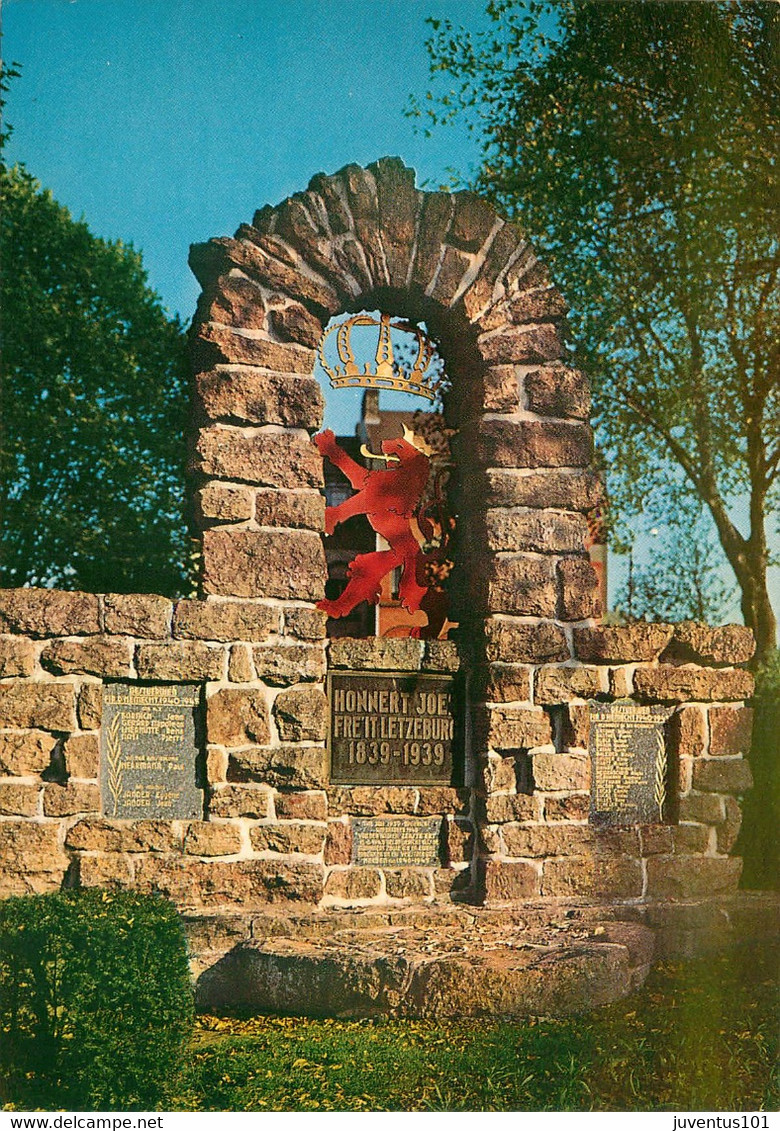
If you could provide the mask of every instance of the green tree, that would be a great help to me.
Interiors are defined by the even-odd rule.
[[[778,104],[777,59],[780,7],[770,2],[623,2],[504,0],[488,4],[489,30],[476,34],[436,20],[428,46],[434,83],[424,108],[412,106],[431,128],[456,116],[467,119],[480,138],[482,159],[473,183],[501,208],[520,219],[575,307],[570,318],[581,345],[580,357],[595,381],[598,436],[609,466],[612,508],[627,528],[649,494],[664,489],[670,515],[693,496],[705,505],[740,588],[743,617],[756,634],[759,657],[766,657],[775,644],[776,621],[767,590],[768,546],[765,516],[777,498],[780,457],[780,392],[778,388],[778,244],[775,220],[777,183],[774,141]],[[669,474],[670,460],[684,475]]]
[[[184,335],[178,318],[169,318],[155,293],[149,289],[139,254],[129,246],[100,239],[45,192],[23,167],[0,167],[0,305],[3,339],[3,387],[0,483],[3,510],[0,584],[10,587],[27,583],[104,591],[146,591],[175,595],[188,587],[189,541],[185,522],[184,421],[186,408]]]

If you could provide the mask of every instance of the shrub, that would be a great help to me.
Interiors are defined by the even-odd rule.
[[[78,1110],[155,1110],[176,1070],[193,1021],[193,997],[182,925],[174,907],[161,898],[93,889],[7,899],[0,904],[0,1075],[5,1078],[5,1101],[19,1105]]]

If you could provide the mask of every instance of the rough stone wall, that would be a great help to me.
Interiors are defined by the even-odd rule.
[[[728,856],[740,819],[735,797],[750,783],[745,753],[751,676],[739,668],[751,650],[746,630],[658,626],[598,630],[596,580],[584,548],[585,514],[601,497],[593,470],[587,379],[567,361],[564,302],[521,234],[472,193],[425,193],[414,188],[414,171],[389,158],[313,179],[307,191],[259,212],[235,235],[192,248],[191,264],[204,290],[192,329],[193,411],[190,464],[203,543],[202,600],[10,590],[0,596],[0,836],[4,844],[3,892],[50,889],[64,882],[113,883],[163,891],[185,908],[259,907],[272,902],[330,906],[471,897],[497,903],[544,896],[634,900],[732,890],[740,865]],[[322,462],[310,436],[321,427],[323,398],[313,373],[317,343],[330,315],[375,308],[425,322],[440,344],[453,385],[446,404],[459,470],[459,644],[324,640],[324,619],[314,606],[324,592]],[[324,680],[328,667],[468,672],[474,705],[467,788],[329,788],[326,777]],[[208,807],[204,822],[113,822],[100,818],[97,773],[101,680],[111,678],[201,682],[206,700]],[[586,698],[624,697],[679,706],[670,734],[680,768],[678,825],[601,833],[587,826]],[[442,817],[443,865],[440,869],[359,869],[349,864],[352,819],[377,813]]]

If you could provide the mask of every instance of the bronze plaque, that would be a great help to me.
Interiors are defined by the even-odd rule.
[[[344,785],[423,784],[453,784],[457,721],[455,680],[453,676],[415,673],[345,672],[333,671],[328,678],[330,711],[329,742],[331,783]]]
[[[353,819],[352,825],[353,837],[352,862],[358,865],[383,867],[438,866],[440,858],[441,817],[427,818],[387,818]]]
[[[199,752],[196,742],[195,713],[200,703],[200,687],[195,685],[146,685],[126,683],[104,685],[101,736],[100,779],[103,814],[108,817],[138,819],[176,819],[199,818],[203,817],[203,793],[196,783],[196,762]]]
[[[598,703],[590,702],[591,803],[590,808],[590,823],[601,825],[647,824],[663,822],[666,799],[668,767],[663,727],[671,712],[665,707],[647,707],[632,703]]]

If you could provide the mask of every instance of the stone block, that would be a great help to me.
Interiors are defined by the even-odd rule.
[[[412,271],[412,282],[422,290],[426,290],[435,273],[441,252],[441,245],[446,235],[454,209],[454,202],[451,193],[440,192],[436,193],[426,193],[424,197]]]
[[[564,365],[543,366],[526,374],[525,383],[526,401],[528,409],[540,415],[555,417],[570,417],[587,419],[591,409],[590,389],[588,379],[582,371]]]
[[[674,826],[668,825],[645,825],[641,830],[642,855],[672,854],[683,855],[705,853],[709,847],[710,830],[702,824],[683,824]]]
[[[709,751],[712,756],[732,756],[741,754],[746,755],[750,753],[753,723],[753,712],[752,708],[736,707],[711,707],[708,712],[710,732],[710,742]]]
[[[43,811],[46,816],[53,817],[60,817],[73,815],[81,813],[98,813],[101,805],[100,788],[96,785],[80,782],[70,782],[63,784],[50,782],[45,785],[43,803]]]
[[[325,843],[324,858],[327,865],[349,864],[352,858],[353,836],[351,824],[338,820],[328,822],[327,829],[327,838]]]
[[[280,490],[263,488],[257,491],[255,497],[255,515],[257,523],[261,526],[298,528],[314,530],[320,532],[324,530],[325,499],[316,490]]]
[[[32,676],[35,666],[35,650],[32,641],[24,638],[10,637],[0,637],[0,678]]]
[[[637,668],[634,674],[634,684],[636,696],[651,701],[671,702],[689,700],[741,700],[751,697],[754,689],[754,677],[751,673],[741,669],[706,669],[695,667],[668,665],[660,665],[656,668]]]
[[[704,712],[700,707],[682,707],[672,715],[667,726],[670,752],[676,756],[690,758],[699,757],[704,754],[706,745],[706,732]]]
[[[560,560],[557,565],[560,588],[560,618],[567,621],[577,621],[599,616],[602,612],[598,590],[598,577],[588,557],[568,557]]]
[[[431,873],[423,870],[410,867],[395,869],[384,869],[386,892],[389,899],[412,899],[421,900],[429,898],[433,895],[433,885]]]
[[[480,339],[478,347],[482,358],[487,364],[507,364],[512,363],[533,364],[561,359],[566,356],[566,348],[559,329],[552,323],[543,323],[532,327],[513,329]]]
[[[513,321],[518,324],[544,321],[564,317],[569,309],[568,304],[559,291],[553,287],[546,287],[545,289],[527,290],[512,299],[509,305],[509,312]],[[556,413],[553,415],[568,415],[564,413]]]
[[[576,514],[564,514],[554,511],[532,511],[499,508],[487,510],[486,518],[486,539],[488,549],[495,551],[522,551],[546,554],[569,553],[581,553],[587,536],[587,524],[583,516]]]
[[[588,699],[603,696],[607,690],[605,673],[600,667],[579,665],[573,666],[543,666],[536,672],[534,699],[538,704],[551,704],[566,703],[575,698]]]
[[[271,791],[263,788],[248,784],[234,784],[212,789],[209,802],[209,816],[221,818],[234,818],[265,819],[269,816]]]
[[[78,872],[80,886],[85,888],[94,887],[112,889],[133,887],[135,874],[132,860],[126,856],[114,855],[105,856],[98,854],[82,856],[79,860]]]
[[[325,821],[328,811],[327,795],[323,792],[290,792],[288,793],[275,793],[274,802],[276,815],[278,819]]]
[[[665,647],[672,634],[672,625],[640,623],[624,626],[580,627],[574,629],[574,654],[581,660],[596,663],[612,663],[652,661],[658,657]]]
[[[218,690],[207,699],[207,738],[209,742],[230,747],[246,746],[252,744],[264,745],[270,742],[269,712],[264,689],[230,689]]]
[[[76,822],[67,832],[65,840],[66,847],[80,851],[111,853],[168,853],[181,849],[181,838],[170,821],[156,820],[114,820],[92,817],[86,817]]]
[[[316,533],[306,531],[240,530],[218,528],[203,531],[204,587],[206,592],[228,596],[277,598],[316,601],[324,597],[324,579],[327,573],[322,539]]]
[[[315,378],[287,372],[271,372],[242,366],[234,369],[224,367],[195,376],[195,389],[204,413],[210,420],[280,426],[315,430],[321,426],[324,404],[323,394]]]
[[[140,594],[106,594],[103,599],[103,612],[105,629],[108,634],[124,635],[149,639],[160,639],[169,637],[172,611],[172,602],[163,596]]]
[[[270,488],[318,488],[322,486],[322,460],[316,448],[304,433],[297,431],[255,431],[249,434],[241,429],[219,425],[200,430],[190,470],[206,476],[235,480]]]
[[[368,900],[376,898],[380,894],[381,886],[381,878],[378,870],[369,868],[350,868],[343,870],[331,871],[328,875],[325,883],[324,892],[325,896],[344,901]]]
[[[0,684],[0,728],[29,728],[56,731],[72,731],[75,727],[75,689],[73,684],[36,681],[25,681],[16,683]]]
[[[247,683],[253,681],[256,675],[252,659],[251,649],[245,644],[234,644],[230,650],[228,669],[228,677],[231,683]]]
[[[329,643],[329,665],[333,668],[344,668],[356,670],[418,671],[422,665],[424,652],[424,641],[408,638],[384,638],[363,639],[343,638],[332,639]]]
[[[466,862],[472,859],[474,847],[474,828],[470,822],[451,820],[445,823],[445,843],[446,859],[448,864]]]
[[[102,717],[102,685],[98,683],[83,683],[79,691],[77,709],[79,726],[84,730],[93,730],[100,728]]]
[[[56,736],[40,730],[21,731],[0,733],[0,776],[23,777],[41,774],[49,766],[57,741]]]
[[[195,369],[207,370],[222,364],[259,367],[278,372],[307,375],[312,372],[315,356],[313,350],[290,343],[278,343],[267,338],[251,337],[239,330],[212,322],[197,325],[197,337],[191,341],[190,350]]]
[[[485,501],[489,507],[551,507],[565,510],[587,512],[603,501],[603,487],[596,474],[590,470],[556,469],[529,472],[524,470],[490,468],[485,473]]]
[[[535,790],[542,792],[565,791],[575,792],[588,790],[590,786],[590,757],[585,754],[536,753],[533,757],[533,777]]]
[[[615,854],[639,856],[640,848],[639,836],[636,829],[596,829],[587,825],[571,825],[559,822],[553,826],[509,824],[503,826],[502,835],[507,855],[515,857],[537,858],[548,857]]]
[[[327,617],[325,613],[317,609],[299,606],[288,606],[284,612],[284,634],[310,641],[317,641],[325,638]]]
[[[577,423],[518,420],[497,417],[484,419],[479,425],[476,436],[476,455],[480,464],[487,468],[570,468],[587,467],[592,457],[592,436],[588,426]],[[473,442],[470,437],[464,442]],[[553,505],[548,499],[546,505]]]
[[[139,679],[195,682],[221,680],[224,676],[226,656],[225,648],[211,647],[198,641],[173,641],[159,644],[139,644],[136,651],[136,667]]]
[[[40,784],[34,784],[15,782],[0,782],[0,816],[21,816],[30,817],[37,815],[41,788]]]
[[[318,318],[311,314],[300,303],[292,303],[285,307],[272,309],[269,314],[271,327],[276,336],[284,341],[290,341],[312,349],[316,349],[322,336],[323,330],[322,322]]]
[[[634,668],[631,666],[623,666],[609,669],[609,688],[611,697],[616,699],[632,697],[633,693],[633,674]]]
[[[717,843],[717,849],[719,853],[728,854],[735,846],[740,830],[742,822],[742,811],[735,798],[727,796],[724,800],[725,806],[725,814],[723,822],[719,824],[716,831]]]
[[[66,771],[70,778],[85,779],[97,779],[99,776],[100,760],[99,742],[97,734],[76,734],[66,739],[63,748]]]
[[[741,794],[752,787],[753,781],[750,765],[741,758],[716,759],[699,759],[694,763],[692,784],[695,791],[727,794]]]
[[[201,520],[215,520],[226,523],[247,521],[254,517],[254,493],[250,487],[231,484],[210,482],[196,492],[195,499],[197,514]]]
[[[324,825],[320,825],[290,822],[259,825],[250,829],[250,838],[253,850],[257,852],[271,852],[286,854],[318,855],[322,853],[325,842],[326,830]]]
[[[470,790],[445,786],[419,786],[418,791],[418,802],[416,811],[418,815],[425,816],[443,814],[468,813]]]
[[[360,786],[358,787],[334,788],[328,789],[328,800],[329,814],[334,817],[343,815],[372,816],[388,813],[397,814],[415,814],[417,796],[414,788],[390,786],[384,787]]]
[[[588,820],[590,804],[590,795],[586,793],[573,793],[567,796],[548,796],[544,798],[544,806],[543,815],[545,821],[566,821],[579,822]]]
[[[533,821],[538,819],[539,815],[538,799],[534,795],[518,793],[519,794],[494,794],[485,798],[485,813],[486,819],[489,823],[500,824],[510,822]]]
[[[533,669],[525,665],[502,663],[492,663],[478,673],[475,683],[475,695],[491,702],[522,702],[531,700],[531,677]]]
[[[706,824],[717,824],[725,819],[724,798],[716,794],[692,792],[679,799],[679,817],[680,821],[699,822]]]
[[[0,590],[0,632],[41,637],[87,635],[100,633],[99,604],[98,596],[77,591],[71,592],[41,588],[17,588]]]
[[[481,887],[484,894],[484,902],[489,905],[508,903],[538,896],[540,884],[538,870],[533,864],[523,861],[500,861],[491,859],[481,863]]]
[[[519,387],[516,367],[512,365],[489,366],[483,373],[480,381],[475,387],[475,399],[479,408],[483,411],[504,414],[510,414],[519,410],[520,406]]]
[[[452,303],[462,284],[465,275],[471,265],[470,258],[451,247],[447,247],[442,260],[431,292],[431,296],[435,302],[443,306],[448,306]]]
[[[568,660],[570,656],[569,646],[562,628],[553,623],[528,624],[522,621],[503,617],[488,619],[485,623],[486,654],[489,661],[512,663],[547,663]]]
[[[274,607],[253,601],[181,600],[176,603],[173,625],[173,634],[178,638],[192,639],[204,641],[261,641],[279,630],[280,619],[278,610]]]
[[[174,901],[181,910],[198,909],[222,909],[226,907],[256,908],[264,904],[317,904],[322,897],[323,885],[323,865],[304,861],[284,861],[261,859],[225,861],[221,860],[171,859],[149,856],[138,858],[134,887],[141,892],[158,892]]]
[[[541,892],[543,896],[600,898],[607,899],[635,899],[642,895],[642,867],[639,860],[626,856],[583,855],[578,857],[564,857],[546,860],[543,865]]]
[[[482,782],[485,792],[489,795],[496,792],[513,791],[518,787],[518,771],[523,763],[520,757],[508,756],[501,757],[494,755],[482,760]]]
[[[648,898],[673,899],[687,899],[729,894],[736,891],[742,867],[742,860],[733,857],[673,856],[657,855],[647,859],[647,894]]]
[[[486,607],[491,612],[516,614],[528,616],[555,617],[557,602],[554,563],[524,554],[501,555],[486,562],[486,568],[475,571],[480,588],[486,590]]]
[[[251,747],[231,752],[229,761],[228,776],[229,781],[259,781],[275,787],[310,789],[323,788],[326,778],[326,752],[323,747],[283,745],[275,748]]]
[[[273,711],[280,737],[284,742],[325,741],[328,721],[328,700],[320,687],[311,688],[293,688],[279,693],[274,702]]]
[[[552,735],[549,718],[540,708],[522,706],[476,707],[474,711],[475,733],[479,744],[485,743],[497,751],[508,751],[548,745],[552,743]]]
[[[326,665],[324,650],[320,644],[285,643],[286,644],[260,646],[253,649],[253,658],[258,677],[270,685],[281,686],[301,682],[319,681],[325,677]]]
[[[57,890],[61,885],[70,862],[59,843],[59,823],[43,823],[9,819],[0,822],[0,859],[4,863],[0,872],[0,897]]]
[[[375,176],[383,245],[390,283],[394,287],[405,287],[409,266],[410,255],[413,249],[417,214],[421,201],[415,189],[415,171],[406,167],[396,158],[384,158],[369,167]]]
[[[755,650],[755,642],[752,631],[745,626],[733,624],[715,627],[686,621],[675,625],[673,635],[662,658],[671,662],[733,665],[745,663],[751,659]]]
[[[560,742],[565,749],[587,749],[589,745],[590,733],[590,710],[587,705],[570,703],[560,710],[561,719],[560,736]]]
[[[59,639],[47,644],[42,651],[40,659],[42,667],[56,675],[83,673],[109,678],[121,679],[131,676],[132,644],[125,637],[95,636],[84,640]]]
[[[261,289],[253,281],[242,275],[231,274],[220,277],[213,288],[213,295],[208,303],[202,298],[198,314],[204,321],[213,322],[244,329],[263,329],[266,325],[265,303]]]
[[[242,845],[240,831],[234,825],[202,821],[188,823],[185,829],[183,847],[185,853],[192,856],[206,857],[235,855],[241,852]]]
[[[447,243],[468,252],[478,252],[495,225],[496,217],[492,206],[481,196],[471,191],[467,190],[453,194],[454,210],[451,224],[447,236]]]

